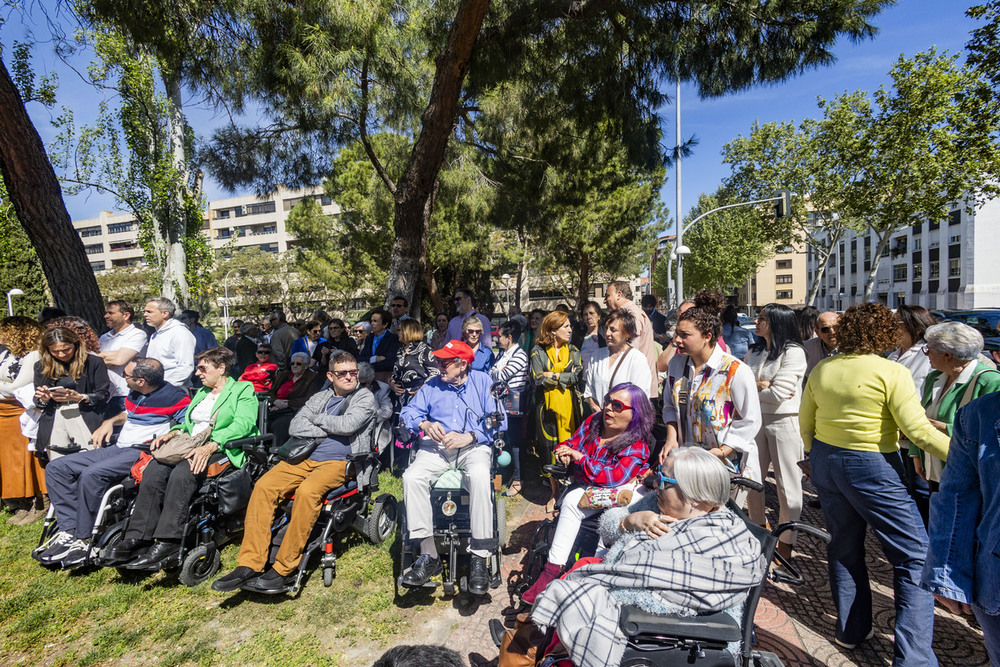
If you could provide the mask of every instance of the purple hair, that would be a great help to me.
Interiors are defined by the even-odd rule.
[[[655,417],[652,405],[645,392],[636,385],[627,382],[616,385],[610,389],[604,398],[604,406],[608,402],[610,395],[623,390],[629,394],[629,404],[632,409],[632,418],[624,432],[612,440],[609,447],[612,452],[616,453],[637,441],[644,441],[652,451],[654,443],[652,432]],[[595,438],[599,436],[604,423],[603,418],[591,419],[588,427],[587,438]]]

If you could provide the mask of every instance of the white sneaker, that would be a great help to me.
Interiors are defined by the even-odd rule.
[[[71,534],[65,531],[58,531],[42,544],[37,547],[32,551],[32,555],[37,557],[42,555],[48,549],[65,543],[73,538]]]
[[[68,554],[73,552],[86,551],[88,547],[87,543],[80,539],[71,539],[47,550],[41,555],[40,559],[42,562],[55,563],[63,560]]]

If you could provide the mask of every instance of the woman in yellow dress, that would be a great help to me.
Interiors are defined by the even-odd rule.
[[[546,463],[555,463],[554,450],[558,444],[569,439],[582,420],[582,402],[579,387],[583,374],[580,351],[569,342],[573,332],[568,313],[561,311],[554,311],[546,316],[541,325],[537,344],[532,350],[530,361],[530,377],[536,389],[535,401],[537,432],[537,441],[545,453],[543,457]],[[552,497],[547,504],[547,512],[552,512],[558,495],[558,482],[550,477]]]

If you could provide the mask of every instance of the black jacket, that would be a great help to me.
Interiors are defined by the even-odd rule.
[[[398,355],[400,345],[397,335],[387,330],[379,342],[378,346],[373,352],[372,347],[375,337],[374,333],[369,333],[365,340],[364,345],[359,355],[358,361],[368,362],[372,356],[383,356],[383,360],[372,364],[373,368],[376,372],[384,372],[391,373]]]

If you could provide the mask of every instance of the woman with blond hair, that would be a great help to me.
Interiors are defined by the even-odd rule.
[[[557,446],[571,437],[582,420],[582,403],[579,388],[583,374],[582,364],[579,350],[569,342],[573,332],[568,313],[561,311],[554,311],[545,317],[539,329],[538,341],[531,353],[529,371],[532,382],[536,388],[535,400],[537,441],[544,451],[544,463],[555,463],[554,451]],[[552,496],[547,505],[547,512],[553,512],[558,493],[558,482],[550,476]]]
[[[473,370],[489,373],[496,360],[495,352],[484,344],[485,332],[483,321],[479,319],[479,315],[474,313],[465,318],[462,323],[462,340],[473,350],[475,357],[471,366]]]
[[[0,496],[13,515],[7,522],[20,525],[41,517],[42,497],[46,492],[43,470],[38,460],[28,450],[28,440],[22,433],[19,419],[25,409],[14,396],[14,391],[32,383],[34,364],[39,360],[38,343],[44,328],[33,320],[22,315],[0,319],[0,345],[6,346],[0,353]]]

